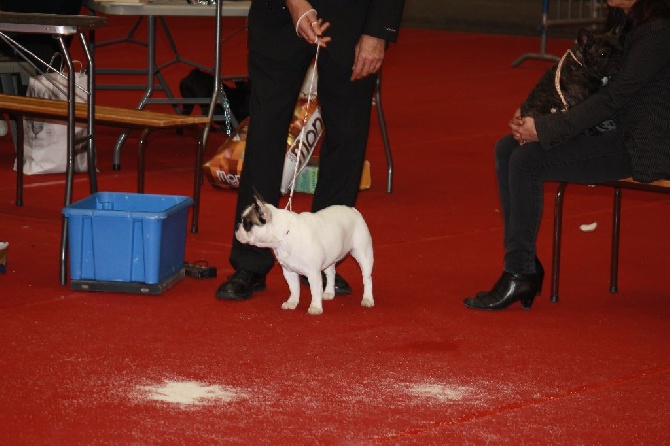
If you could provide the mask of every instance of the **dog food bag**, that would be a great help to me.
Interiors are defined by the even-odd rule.
[[[304,169],[315,150],[324,130],[323,121],[315,89],[317,77],[312,66],[306,76],[294,109],[294,113],[288,131],[286,143],[286,154],[280,191],[285,194],[292,185],[296,166],[299,173]],[[202,166],[204,174],[213,187],[223,189],[234,189],[238,188],[243,165],[243,161],[249,118],[246,118],[222,145],[212,159]]]
[[[7,255],[9,243],[7,242],[0,241],[0,273],[5,273],[6,271]]]
[[[213,187],[218,188],[238,188],[243,165],[243,158],[246,142],[246,136],[248,128],[248,118],[245,118],[235,130],[231,136],[225,141],[217,151],[213,158],[203,165],[203,171],[205,176]]]
[[[306,99],[301,98],[297,102],[287,137],[287,151],[283,169],[281,192],[286,193],[291,185],[296,167],[297,162],[299,174],[307,164],[323,133],[323,123],[317,101],[312,99],[308,111]],[[243,165],[243,161],[248,125],[248,117],[238,127],[233,133],[221,146],[210,160],[203,165],[203,173],[213,187],[223,189],[238,188]],[[299,138],[303,138],[304,134],[304,139],[301,147]],[[307,114],[307,120],[305,124],[305,114]]]

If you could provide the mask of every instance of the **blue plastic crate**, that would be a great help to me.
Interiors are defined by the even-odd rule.
[[[184,261],[188,208],[194,203],[190,197],[181,196],[100,192],[91,195],[64,208],[62,212],[68,218],[68,232],[70,263],[70,276],[72,280],[81,280],[157,283],[183,268]]]

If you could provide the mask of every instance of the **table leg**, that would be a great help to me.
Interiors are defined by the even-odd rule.
[[[75,152],[74,148],[75,134],[75,100],[76,96],[75,87],[75,80],[73,64],[68,48],[62,36],[57,36],[59,45],[69,73],[67,85],[67,101],[68,109],[67,132],[67,151],[66,174],[66,184],[65,191],[64,206],[68,206],[71,203],[72,195],[74,171],[74,160]],[[63,215],[62,224],[60,254],[60,285],[66,285],[67,239],[67,219]]]
[[[147,44],[147,87],[143,96],[137,108],[141,110],[146,104],[148,99],[152,96],[154,88],[154,76],[156,71],[155,50],[155,32],[156,20],[155,16],[147,16],[148,39]],[[115,145],[113,153],[113,170],[121,170],[120,157],[121,148],[129,133],[129,130],[124,130],[119,137]]]
[[[68,206],[72,201],[73,184],[75,163],[75,146],[76,142],[75,135],[75,120],[76,86],[72,59],[68,48],[62,36],[58,36],[59,45],[67,66],[69,75],[67,89],[68,116],[66,185],[64,205]],[[87,142],[89,186],[90,193],[97,193],[96,158],[95,135],[95,69],[92,55],[83,32],[79,32],[78,36],[88,64],[89,72],[87,85],[88,99],[87,105],[88,113],[86,143]],[[67,281],[68,237],[67,230],[67,218],[63,215],[62,224],[60,254],[60,284],[65,285]]]

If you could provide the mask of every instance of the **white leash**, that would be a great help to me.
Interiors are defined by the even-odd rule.
[[[299,136],[297,153],[293,176],[290,186],[290,191],[288,201],[286,207],[289,211],[292,211],[292,200],[299,170],[300,160],[300,154],[303,154],[302,149],[307,134],[306,129],[311,102],[314,95],[314,86],[317,69],[317,65],[320,47],[318,43],[319,39],[317,37],[316,44],[316,52],[314,60],[314,68],[311,75],[309,89],[307,96],[307,102],[303,119],[303,126]],[[304,161],[305,165],[310,157],[309,156]]]

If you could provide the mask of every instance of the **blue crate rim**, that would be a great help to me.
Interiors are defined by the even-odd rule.
[[[69,217],[74,215],[103,216],[111,216],[118,217],[122,215],[125,217],[147,219],[163,219],[172,214],[184,208],[188,208],[194,204],[194,200],[190,196],[179,195],[157,194],[151,194],[124,192],[100,191],[85,197],[63,208],[62,212],[65,217]],[[133,210],[114,210],[87,208],[79,208],[80,204],[90,201],[95,200],[99,197],[108,195],[120,195],[146,198],[151,199],[155,198],[179,200],[167,208],[157,211]]]

